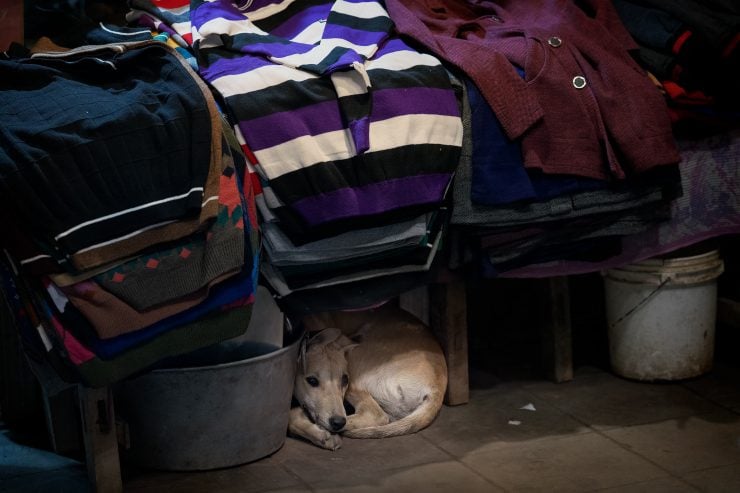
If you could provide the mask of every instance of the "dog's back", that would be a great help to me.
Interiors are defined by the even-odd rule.
[[[447,381],[447,369],[443,353],[438,342],[428,329],[419,320],[402,310],[390,308],[377,313],[356,330],[350,337],[360,343],[347,357],[352,388],[369,392],[391,420],[389,424],[345,430],[344,435],[355,438],[377,438],[412,433],[424,428],[432,422],[441,408]]]

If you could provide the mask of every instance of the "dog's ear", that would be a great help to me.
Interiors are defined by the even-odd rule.
[[[359,344],[357,343],[353,343],[342,347],[342,350],[345,355],[350,351],[355,348],[359,346]]]
[[[300,367],[300,371],[303,376],[307,373],[307,367],[306,354],[308,339],[307,337],[303,337],[300,344],[300,348],[299,353],[298,360]]]
[[[336,343],[345,355],[351,350],[355,348],[359,345],[359,342],[354,342],[353,340],[342,334],[337,340]]]
[[[330,343],[338,339],[342,334],[340,330],[336,328],[327,328],[317,333],[308,340],[308,346],[322,346]]]

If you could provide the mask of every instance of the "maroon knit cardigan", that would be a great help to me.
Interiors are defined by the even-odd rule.
[[[521,138],[525,166],[540,169],[547,173],[564,173],[602,179],[623,178],[658,166],[677,163],[680,159],[672,133],[665,100],[629,52],[638,48],[623,26],[610,0],[505,0],[496,2],[475,0],[386,0],[386,7],[399,32],[414,39],[440,58],[460,69],[475,83],[493,110],[510,138]],[[514,66],[524,69],[525,79],[520,78]]]

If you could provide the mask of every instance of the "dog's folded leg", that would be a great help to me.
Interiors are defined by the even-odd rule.
[[[387,424],[390,420],[388,416],[368,391],[350,388],[344,398],[355,408],[355,413],[347,416],[347,421],[344,430],[349,430]]]
[[[336,450],[341,447],[341,436],[337,434],[333,434],[314,423],[310,420],[301,407],[295,407],[290,410],[289,431],[291,435],[302,437],[320,447],[330,450]]]

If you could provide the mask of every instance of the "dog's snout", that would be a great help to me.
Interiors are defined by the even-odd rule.
[[[338,431],[342,429],[345,425],[346,423],[346,418],[341,416],[335,416],[337,415],[330,417],[329,422],[330,425],[332,429],[332,431]]]

